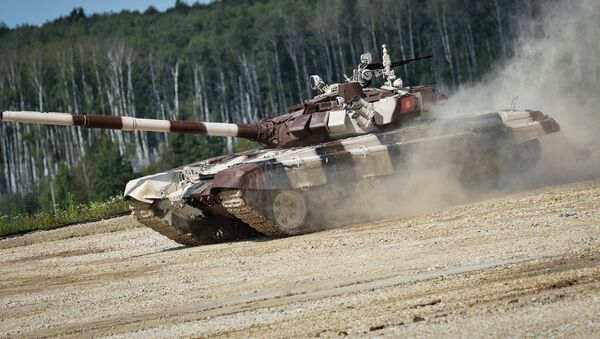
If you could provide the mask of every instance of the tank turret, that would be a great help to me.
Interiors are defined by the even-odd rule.
[[[173,133],[184,133],[228,137],[239,137],[256,141],[269,148],[286,148],[305,145],[311,145],[326,141],[374,132],[383,126],[400,123],[404,117],[420,115],[429,104],[423,100],[431,100],[432,88],[422,87],[404,92],[385,89],[363,89],[358,81],[340,84],[328,85],[328,92],[290,108],[291,112],[270,118],[264,119],[254,124],[243,124],[190,121],[176,121],[91,114],[87,116],[53,112],[3,111],[0,117],[2,121],[21,123],[66,126],[76,126],[97,129],[108,129],[128,131],[143,131]]]
[[[438,95],[432,86],[403,87],[402,80],[396,77],[392,68],[431,56],[395,62],[391,62],[386,46],[383,45],[383,63],[373,63],[370,52],[361,56],[361,62],[353,72],[353,76],[344,83],[326,84],[317,74],[310,77],[311,87],[320,94],[300,104],[291,106],[288,113],[265,119],[253,124],[218,123],[194,121],[172,121],[141,118],[98,115],[74,115],[66,113],[48,113],[24,111],[2,111],[1,120],[23,123],[70,126],[131,131],[135,130],[171,133],[188,133],[205,135],[244,138],[256,141],[269,148],[283,148],[312,145],[327,141],[374,132],[387,125],[400,125],[405,118],[417,116],[427,111],[431,103],[437,101]],[[377,77],[384,77],[387,81],[379,88],[368,88]]]

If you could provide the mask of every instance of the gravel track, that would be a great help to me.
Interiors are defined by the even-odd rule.
[[[551,187],[408,217],[274,240],[263,238],[241,242],[185,248],[138,224],[129,216],[0,240],[0,336],[38,337],[69,336],[147,337],[198,336],[268,337],[345,336],[475,336],[479,337],[540,336],[600,337],[600,180]],[[560,217],[568,209],[576,211],[576,216]]]

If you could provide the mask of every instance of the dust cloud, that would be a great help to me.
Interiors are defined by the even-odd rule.
[[[540,110],[556,119],[561,126],[561,132],[542,138],[542,157],[534,169],[514,179],[510,188],[514,190],[525,189],[565,183],[578,180],[592,180],[600,178],[600,3],[596,0],[547,1],[539,25],[524,24],[518,26],[524,28],[520,38],[516,41],[515,56],[481,83],[460,90],[442,107],[437,107],[437,114],[460,112],[483,112],[509,108],[515,99],[517,109],[527,109]]]
[[[547,2],[537,23],[514,23],[523,30],[514,45],[515,56],[501,65],[481,82],[472,86],[461,88],[444,104],[434,108],[432,114],[443,115],[491,112],[507,108],[540,110],[554,118],[561,125],[561,131],[541,138],[541,157],[536,165],[524,171],[514,170],[509,177],[502,178],[503,184],[499,187],[479,186],[475,189],[464,184],[465,172],[455,166],[431,166],[430,159],[444,160],[446,150],[431,148],[418,149],[406,159],[405,170],[398,176],[386,179],[374,178],[363,191],[351,190],[342,193],[357,200],[353,222],[411,215],[458,204],[471,202],[502,195],[507,193],[582,180],[600,179],[600,0],[567,0]],[[332,196],[321,194],[328,201],[335,201],[338,191]],[[333,218],[340,220],[345,216],[338,215]]]

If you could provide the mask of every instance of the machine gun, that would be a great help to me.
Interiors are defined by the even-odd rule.
[[[417,57],[415,58],[398,61],[393,62],[391,63],[391,67],[393,68],[401,66],[412,63],[413,62],[425,59],[429,59],[433,57],[432,55],[427,55],[425,56]],[[379,70],[384,69],[384,65],[381,63],[370,63],[364,68],[371,70]]]
[[[432,58],[432,55],[423,56],[415,58],[392,62],[388,53],[386,45],[382,45],[383,50],[382,63],[373,63],[371,53],[366,53],[361,56],[361,62],[353,72],[352,78],[347,78],[350,82],[350,80],[359,82],[363,87],[367,87],[371,85],[373,79],[378,77],[385,76],[387,79],[386,86],[399,88],[403,86],[402,80],[396,77],[392,68],[402,66],[420,60]]]

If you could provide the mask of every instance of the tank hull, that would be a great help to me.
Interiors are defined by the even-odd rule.
[[[407,172],[443,166],[453,168],[466,187],[499,187],[501,177],[512,175],[534,165],[539,157],[539,138],[559,130],[559,126],[553,119],[534,111],[501,111],[483,114],[441,117],[435,119],[413,120],[409,123],[373,133],[324,143],[313,146],[284,149],[261,149],[209,159],[169,171],[134,180],[126,186],[125,197],[131,201],[138,220],[177,242],[187,245],[198,245],[240,239],[256,235],[283,236],[305,233],[353,222],[364,221],[379,213],[369,213],[372,209],[371,200],[386,200],[385,193],[399,184],[398,177]]]

